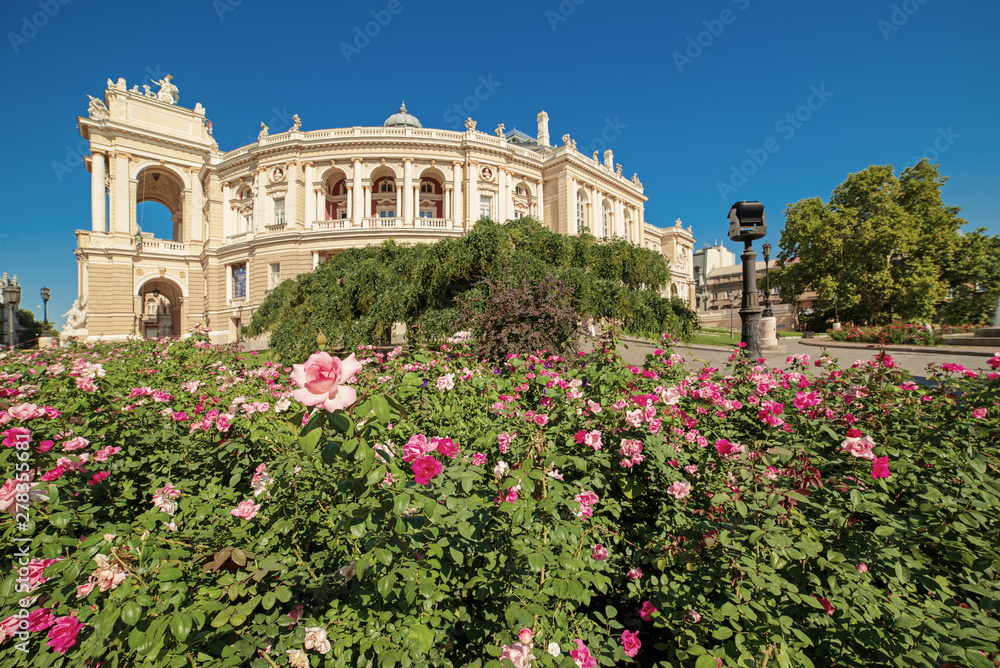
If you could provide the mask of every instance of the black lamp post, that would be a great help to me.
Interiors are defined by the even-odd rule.
[[[21,288],[17,281],[17,277],[15,274],[12,280],[8,280],[7,275],[3,275],[2,290],[5,304],[8,310],[7,316],[8,330],[8,343],[12,349],[16,343],[16,324],[18,305],[20,300]]]
[[[761,317],[774,317],[771,307],[772,304],[770,296],[769,275],[769,263],[771,247],[770,243],[764,243],[762,246],[762,250],[765,263],[765,271],[766,291],[764,301],[764,308]]]
[[[743,290],[740,314],[742,325],[741,340],[747,354],[753,358],[761,357],[760,325],[761,309],[758,304],[756,273],[756,254],[752,248],[752,240],[766,237],[766,222],[763,203],[756,201],[740,201],[733,205],[729,213],[729,236],[731,240],[744,242],[745,246],[741,259],[743,270]]]
[[[736,291],[736,295],[729,297],[729,301],[730,305],[729,307],[730,313],[730,338],[734,337],[733,336],[733,311],[734,303],[741,293],[740,291]]]
[[[45,334],[48,335],[47,307],[47,303],[50,297],[50,291],[47,287],[43,287],[40,292],[43,302],[43,325]]]

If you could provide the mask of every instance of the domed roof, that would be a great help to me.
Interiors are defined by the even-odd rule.
[[[398,112],[390,116],[384,123],[384,127],[407,126],[421,128],[422,126],[418,119],[414,116],[408,113],[405,107],[405,103],[402,103]]]

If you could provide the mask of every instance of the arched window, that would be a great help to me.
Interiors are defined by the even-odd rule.
[[[436,193],[435,187],[435,183],[431,180],[427,179],[422,179],[420,185],[420,192],[432,194]]]
[[[578,190],[576,201],[576,213],[577,233],[581,234],[587,226],[586,215],[586,199],[582,190]]]
[[[383,193],[390,193],[395,192],[394,184],[393,180],[389,178],[384,178],[380,183],[378,192]]]
[[[611,223],[611,209],[609,204],[605,201],[602,207],[602,235],[605,239],[610,237]]]
[[[624,212],[624,220],[627,239],[631,241],[633,238],[633,229],[632,218],[630,210],[626,209]]]

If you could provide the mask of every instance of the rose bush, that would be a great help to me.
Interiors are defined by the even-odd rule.
[[[982,373],[948,363],[934,369],[927,385],[917,385],[886,355],[842,369],[831,359],[790,358],[784,369],[737,361],[726,371],[686,367],[670,352],[658,351],[641,366],[627,366],[607,348],[566,360],[539,352],[484,366],[470,357],[466,341],[423,355],[356,350],[357,367],[322,353],[298,372],[210,346],[196,337],[180,343],[143,342],[7,355],[0,370],[3,492],[2,536],[9,548],[0,558],[0,666],[133,666],[579,665],[759,666],[766,659],[776,665],[995,665],[998,638],[1000,356]],[[349,389],[357,395],[354,405],[319,406]]]

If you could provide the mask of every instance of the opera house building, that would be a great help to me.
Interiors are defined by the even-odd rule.
[[[256,142],[227,151],[220,150],[202,104],[187,108],[178,104],[178,90],[169,76],[158,82],[159,92],[109,80],[103,99],[92,97],[87,116],[78,117],[80,134],[89,142],[90,154],[85,161],[91,176],[91,224],[76,232],[79,294],[62,336],[76,340],[177,336],[200,322],[217,342],[235,341],[237,329],[280,282],[309,271],[342,249],[394,239],[398,243],[432,242],[465,234],[481,217],[501,221],[530,215],[557,232],[575,235],[586,229],[599,238],[621,237],[664,254],[673,273],[668,291],[694,304],[691,231],[679,223],[662,229],[644,220],[645,191],[637,176],[625,177],[608,149],[603,156],[581,154],[569,134],[552,143],[547,113],[538,113],[536,136],[498,126],[495,132],[482,132],[470,118],[464,131],[425,128],[404,106],[378,126],[306,130],[296,115],[291,129],[261,128]],[[159,238],[141,229],[140,205],[155,201],[170,211],[171,238]]]

